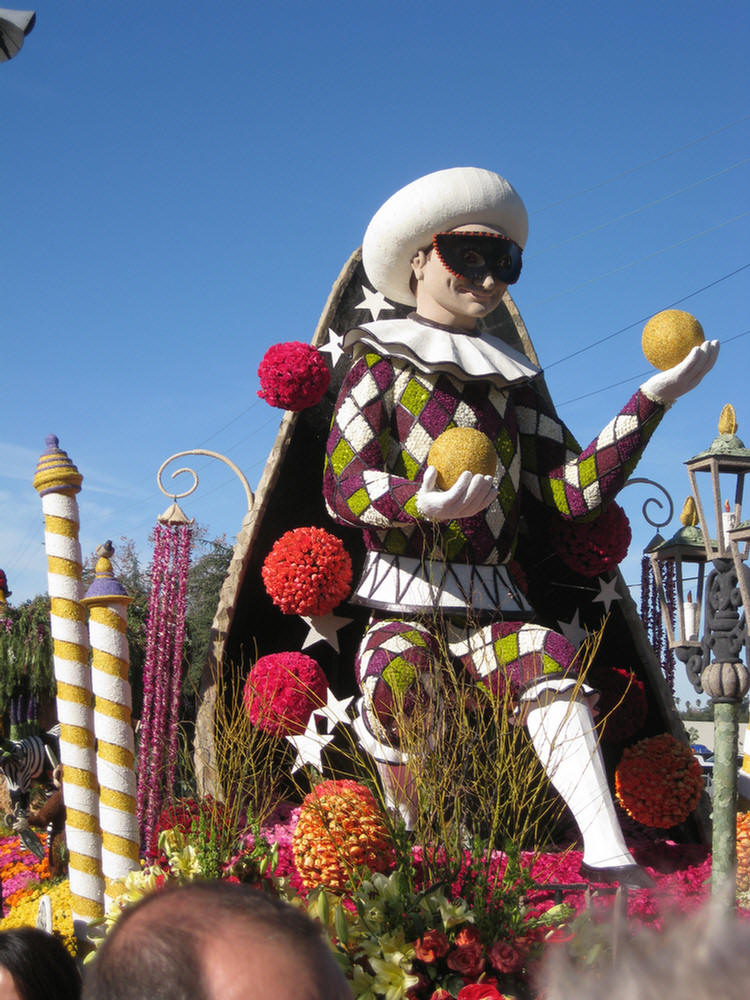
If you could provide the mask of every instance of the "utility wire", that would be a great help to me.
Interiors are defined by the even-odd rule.
[[[750,162],[750,156],[713,174],[704,177],[657,199],[645,203],[638,207],[558,242],[537,250],[526,256],[528,260],[534,260],[539,256],[589,236],[619,222],[637,215],[647,210],[651,209],[691,190],[709,181],[717,178],[733,170]]]
[[[603,387],[564,401],[555,405],[558,410],[562,407],[582,400],[620,386],[638,380],[639,382],[646,377],[654,373],[651,369]],[[750,329],[731,337],[722,339],[721,344],[725,345],[750,334]]]
[[[545,370],[549,369],[580,355],[646,322],[654,313],[645,316],[595,341],[544,366]],[[733,277],[750,267],[750,262],[677,299],[663,308],[672,308]]]
[[[668,151],[589,187],[569,194],[563,198],[542,207],[534,210],[534,214],[538,214],[600,189],[654,164],[693,147],[710,138],[738,125],[750,120],[750,115],[734,121],[711,131],[683,145]]]

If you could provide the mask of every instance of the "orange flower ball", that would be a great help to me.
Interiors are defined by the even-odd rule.
[[[337,891],[347,889],[358,869],[364,868],[374,872],[385,872],[391,867],[394,855],[393,846],[381,811],[372,793],[365,786],[350,780],[328,780],[317,785],[304,799],[292,840],[292,848],[295,864],[305,886],[310,889],[320,886]]]
[[[750,890],[750,811],[737,814],[737,891],[747,894]]]
[[[667,829],[684,821],[696,807],[705,785],[700,765],[689,748],[667,733],[642,740],[625,750],[615,773],[616,797],[631,818],[647,826]]]

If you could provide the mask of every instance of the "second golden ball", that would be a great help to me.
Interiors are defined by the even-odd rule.
[[[705,338],[701,324],[693,315],[681,310],[669,309],[656,314],[645,324],[642,335],[642,347],[645,357],[653,366],[662,371],[673,367],[683,360],[694,346],[704,342]]]
[[[469,469],[473,474],[494,475],[497,468],[497,455],[493,442],[484,433],[473,428],[458,427],[449,429],[440,434],[431,447],[428,456],[428,465],[434,466],[437,471],[437,484],[440,489],[446,490],[450,489],[462,473]]]

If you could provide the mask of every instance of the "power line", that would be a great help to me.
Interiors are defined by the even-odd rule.
[[[654,373],[651,369],[603,387],[564,401],[555,405],[558,410],[562,407],[582,400],[620,386],[638,380],[639,382],[646,377]],[[722,345],[728,344],[740,338],[750,334],[750,329],[731,337],[725,338],[721,341]]]
[[[546,370],[578,356],[646,322],[654,313],[649,314],[597,340],[544,366]],[[679,298],[663,308],[673,308],[682,303],[736,275],[750,267],[750,262]]]
[[[527,255],[527,259],[532,260],[543,254],[559,248],[603,230],[608,227],[664,203],[697,187],[711,180],[718,178],[731,171],[750,162],[750,156],[713,174],[704,177],[657,199],[645,203],[640,206],[556,243],[535,251]]]
[[[581,197],[631,175],[649,166],[693,147],[710,138],[738,125],[750,120],[750,115],[734,121],[709,132],[681,146],[675,148],[637,165],[587,188],[571,193],[561,199],[533,211],[537,214],[566,203],[576,198]]]

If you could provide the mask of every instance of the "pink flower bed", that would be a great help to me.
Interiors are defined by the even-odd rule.
[[[708,900],[710,895],[711,853],[705,845],[681,844],[660,837],[657,831],[638,828],[626,820],[623,824],[629,834],[629,846],[636,859],[655,879],[655,888],[628,892],[628,913],[631,918],[645,924],[658,927],[671,912],[690,913]],[[587,881],[580,876],[581,850],[568,849],[560,852],[537,855],[529,853],[521,855],[521,864],[529,867],[532,878],[540,884],[582,885]],[[289,878],[292,884],[304,896],[305,890],[295,867],[292,852],[292,837],[300,809],[282,803],[261,831],[268,841],[278,845],[278,864],[273,874]],[[583,910],[585,903],[585,888],[578,892],[565,892],[564,900],[578,911]],[[541,888],[532,899],[543,909],[553,903],[553,890]],[[595,895],[595,905],[603,910],[613,905],[614,894]],[[505,857],[499,852],[493,863],[495,872],[501,875],[505,867]],[[414,850],[414,860],[418,865],[421,860],[421,851],[417,846]],[[451,888],[460,894],[460,881]]]
[[[24,890],[37,885],[41,881],[49,878],[49,868],[46,856],[39,862],[22,844],[17,834],[0,838],[0,876],[3,900],[2,915],[7,917],[10,907],[24,895]],[[42,839],[46,849],[46,835],[42,835]]]

